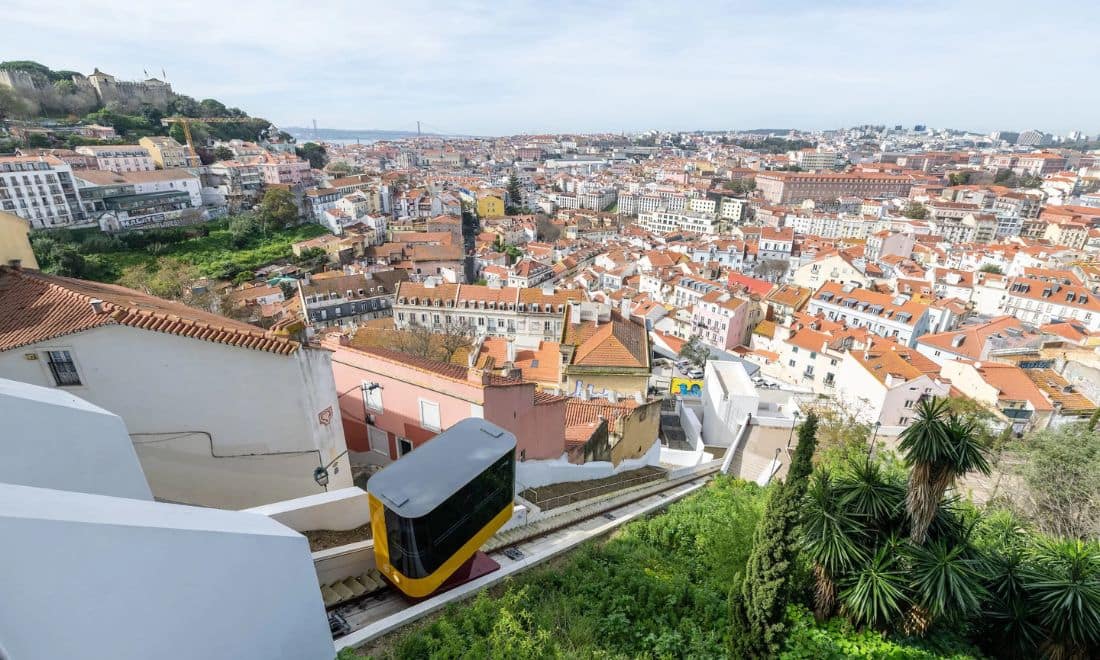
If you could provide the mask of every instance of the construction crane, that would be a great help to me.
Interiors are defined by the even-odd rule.
[[[183,130],[187,146],[191,156],[198,160],[198,155],[194,147],[190,126],[191,122],[208,123],[206,124],[219,123],[241,123],[253,121],[267,121],[262,119],[253,117],[217,117],[201,118],[180,116],[176,116],[166,117],[161,119],[161,124],[168,127],[172,124],[180,124]]]

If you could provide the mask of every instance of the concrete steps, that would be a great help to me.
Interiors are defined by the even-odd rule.
[[[344,578],[335,582],[325,584],[320,587],[325,607],[330,608],[340,605],[354,599],[371,594],[382,589],[387,586],[380,573],[375,569],[371,569],[359,575]]]

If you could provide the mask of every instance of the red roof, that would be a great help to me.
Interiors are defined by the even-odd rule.
[[[297,342],[248,324],[119,286],[44,274],[39,272],[0,266],[0,352],[108,325],[121,325],[284,355],[294,353],[301,345]],[[98,313],[92,306],[92,300],[101,301]]]

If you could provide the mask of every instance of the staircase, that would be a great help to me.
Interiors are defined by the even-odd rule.
[[[335,582],[320,586],[325,608],[331,608],[361,597],[366,596],[386,588],[386,583],[377,569],[373,568],[357,576],[347,577]]]

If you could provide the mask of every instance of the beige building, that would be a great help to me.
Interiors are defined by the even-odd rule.
[[[768,202],[774,204],[786,204],[811,199],[815,201],[830,201],[846,196],[854,196],[864,198],[907,196],[914,181],[910,176],[869,173],[795,172],[777,172],[759,173],[755,178],[757,188]]]
[[[0,210],[0,264],[7,265],[18,265],[22,267],[38,269],[38,265],[32,250],[28,235],[29,231],[29,223],[21,217]]]
[[[168,169],[200,166],[200,162],[197,156],[192,155],[187,147],[178,143],[175,139],[165,136],[148,136],[141,138],[138,142],[139,146],[147,150],[155,166],[159,169]]]

